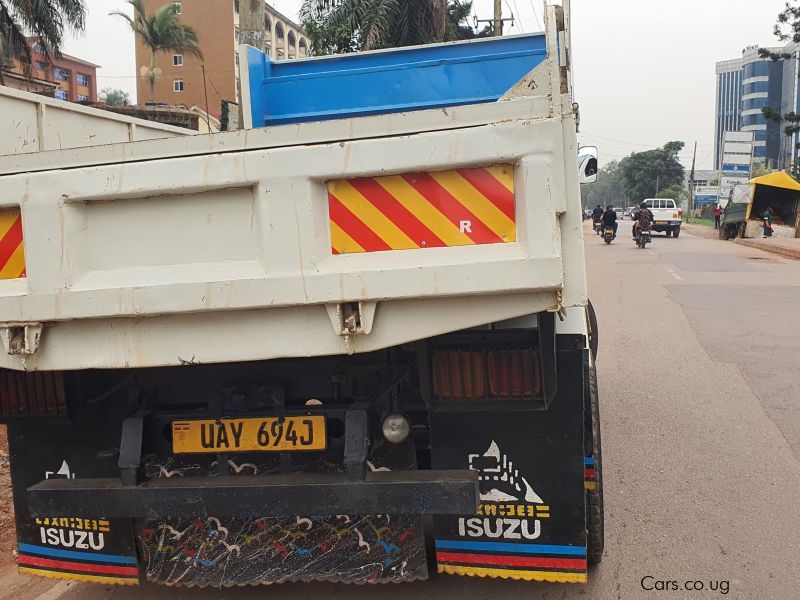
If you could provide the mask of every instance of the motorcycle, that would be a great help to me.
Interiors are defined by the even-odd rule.
[[[594,220],[593,221],[593,228],[594,232],[598,235],[601,235],[601,231],[602,221],[598,219]]]
[[[644,249],[647,244],[651,242],[651,228],[643,228],[638,231],[638,234],[635,239],[635,243],[639,248]]]
[[[615,236],[613,228],[614,227],[606,226],[603,231],[603,238],[606,244],[611,244]]]

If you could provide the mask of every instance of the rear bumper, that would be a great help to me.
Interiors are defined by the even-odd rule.
[[[465,470],[406,471],[369,473],[363,482],[353,482],[342,473],[156,479],[136,486],[124,487],[119,479],[53,479],[44,481],[29,488],[27,495],[33,517],[46,517],[55,514],[76,514],[86,518],[194,518],[198,515],[211,514],[221,517],[231,517],[354,514],[368,515],[377,514],[475,514],[479,499],[477,471]]]
[[[654,223],[652,229],[658,231],[660,231],[668,227],[673,228],[680,227],[682,221],[669,221],[664,223]]]

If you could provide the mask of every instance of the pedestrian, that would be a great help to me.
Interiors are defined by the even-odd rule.
[[[714,204],[713,209],[713,213],[715,225],[714,224],[715,229],[720,229],[720,223],[722,212],[721,208],[720,208],[719,204]]]
[[[763,238],[769,238],[773,236],[774,230],[773,226],[774,212],[771,206],[766,211],[763,216]]]

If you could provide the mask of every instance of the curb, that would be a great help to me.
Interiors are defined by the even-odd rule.
[[[776,254],[797,260],[800,260],[800,247],[796,248],[789,248],[782,246],[767,244],[755,239],[739,238],[734,241],[738,244]]]
[[[712,228],[704,225],[697,225],[684,222],[681,227],[682,230],[695,236],[708,239],[719,239],[718,230]]]

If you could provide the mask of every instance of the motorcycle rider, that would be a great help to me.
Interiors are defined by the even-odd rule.
[[[640,205],[640,209],[634,217],[635,221],[632,230],[633,239],[636,240],[638,236],[638,232],[644,227],[646,229],[650,229],[654,220],[654,215],[647,206],[646,202],[643,201]]]
[[[602,219],[604,212],[600,204],[598,204],[594,209],[592,213],[593,226],[599,235],[601,234],[600,228],[596,226]]]
[[[612,227],[613,231],[614,237],[616,237],[617,229],[618,228],[617,217],[616,211],[613,210],[613,206],[609,205],[605,211],[602,216],[602,227],[604,231],[606,227]]]

